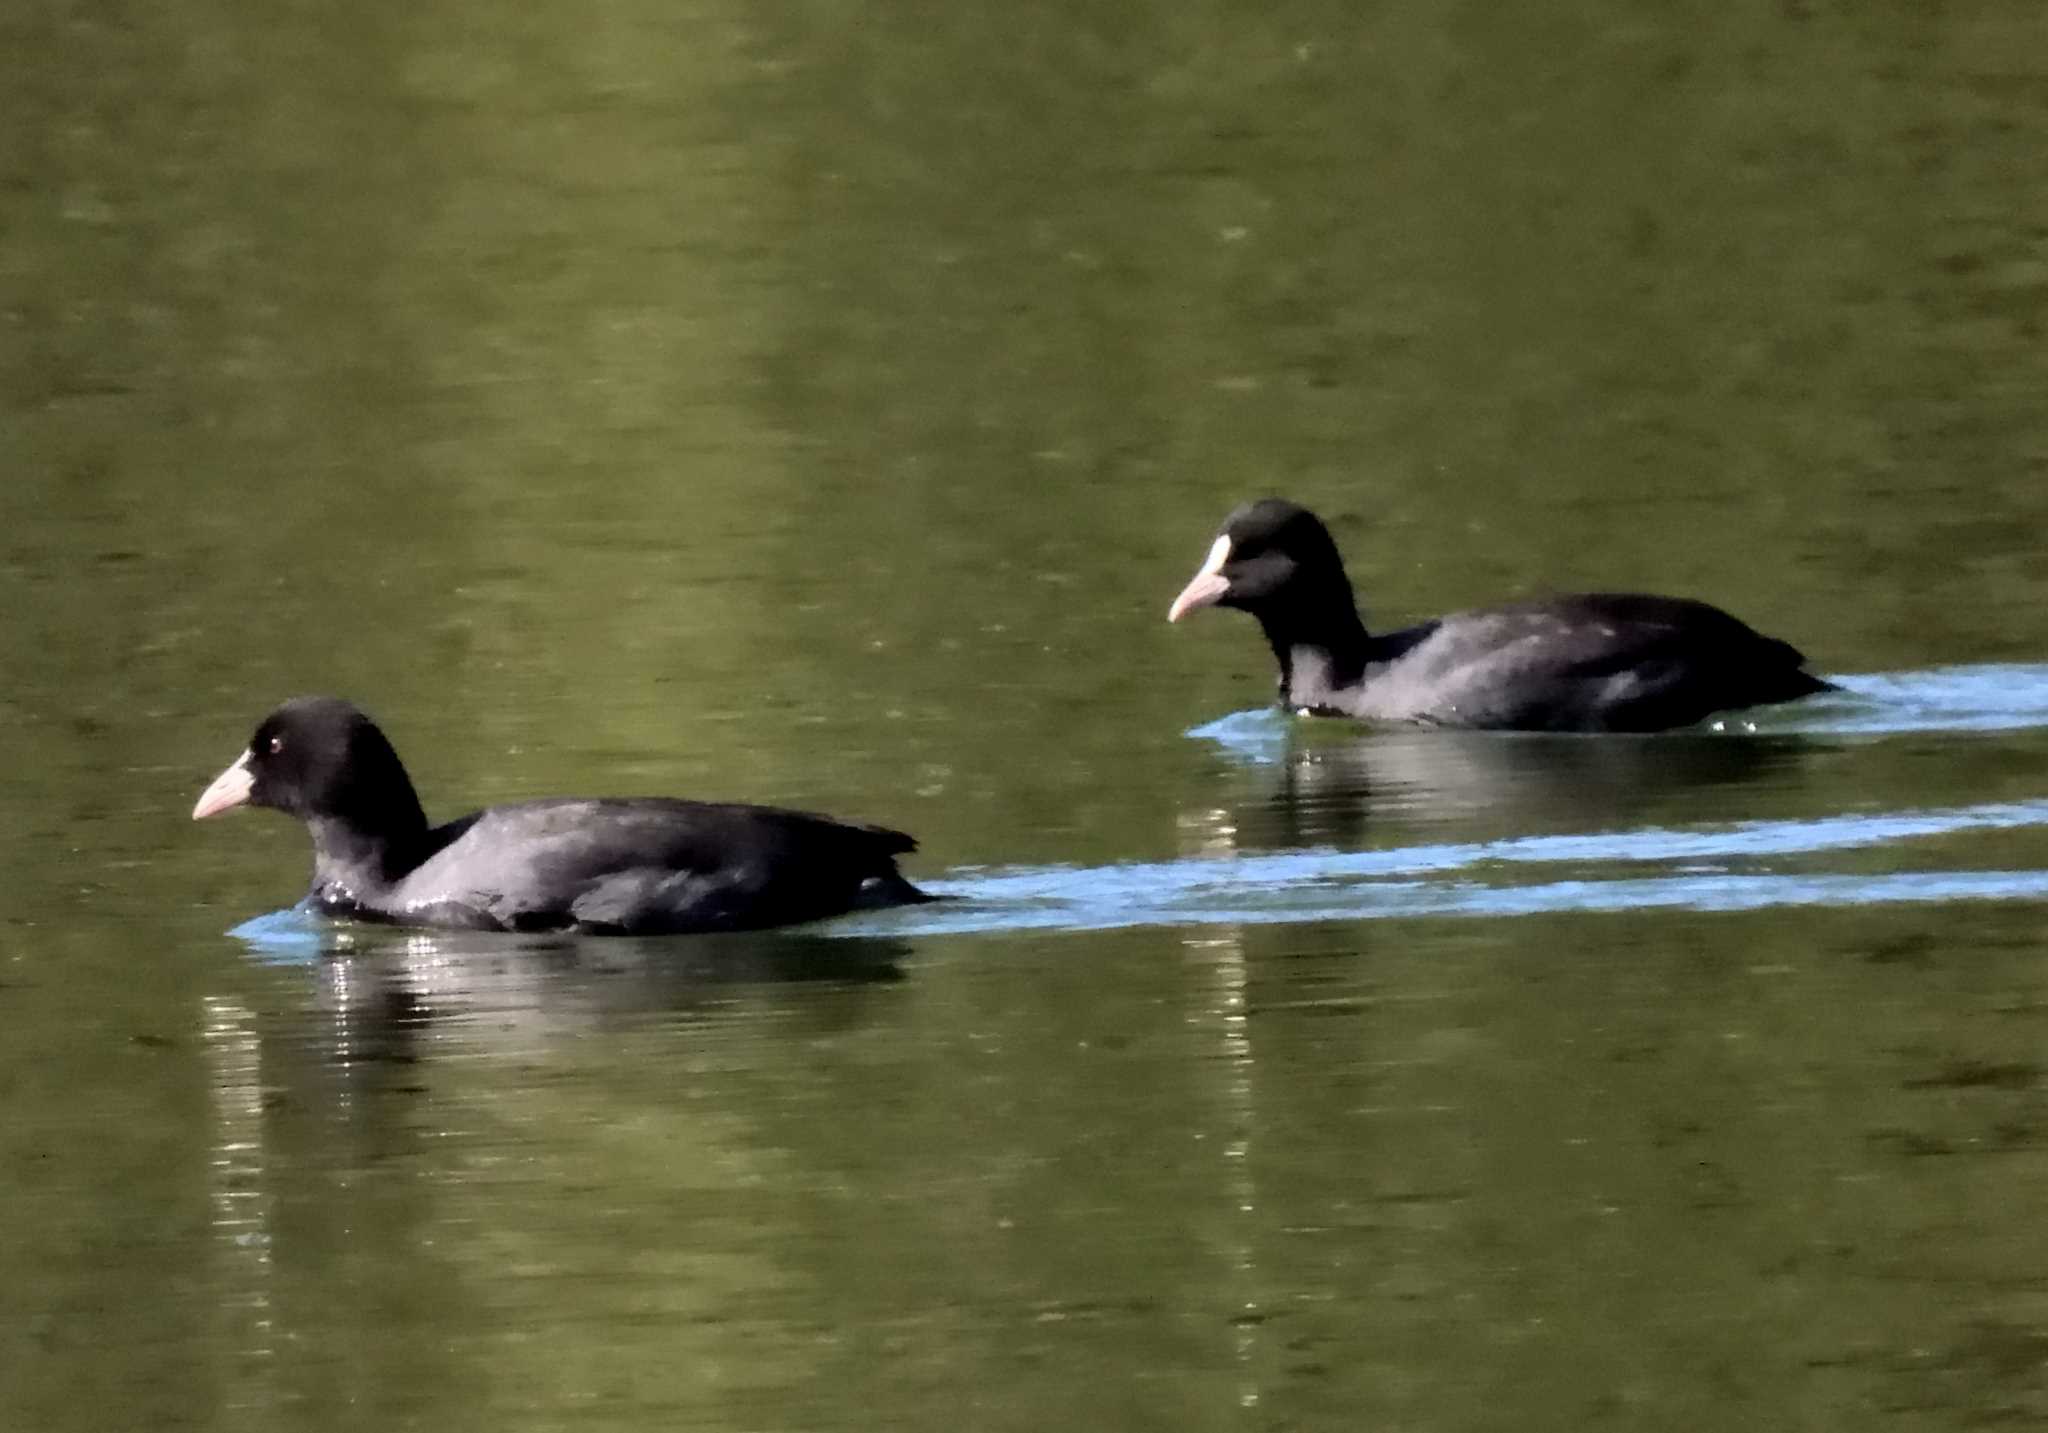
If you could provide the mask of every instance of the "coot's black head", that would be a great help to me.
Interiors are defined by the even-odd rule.
[[[1335,544],[1322,522],[1310,510],[1283,499],[1267,498],[1240,507],[1228,517],[1201,567],[1173,601],[1167,616],[1172,623],[1194,609],[1213,605],[1244,609],[1268,624],[1294,625],[1289,619],[1299,617],[1312,626],[1327,618],[1355,618],[1354,598]]]
[[[326,697],[302,697],[284,703],[259,724],[245,752],[206,789],[192,811],[195,821],[244,804],[275,808],[304,820],[337,819],[369,835],[407,835],[424,828],[424,818],[408,777],[389,741],[371,719],[347,701]]]

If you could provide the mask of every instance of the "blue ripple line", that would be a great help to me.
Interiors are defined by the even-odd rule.
[[[1679,910],[1715,913],[1790,907],[1838,907],[1912,903],[2036,900],[2048,897],[2048,870],[1978,872],[1942,871],[1870,876],[1695,875],[1603,881],[1565,881],[1514,887],[1414,882],[1379,883],[1353,888],[1353,900],[1333,902],[1327,890],[1313,893],[1321,898],[1283,903],[1199,905],[1088,899],[1057,905],[974,905],[921,909],[917,916],[893,922],[873,917],[832,927],[834,933],[906,936],[1100,930],[1155,926],[1267,925],[1437,916],[1506,917],[1556,913]]]
[[[1741,823],[1711,830],[1644,829],[1355,851],[1321,848],[1094,867],[1054,866],[961,873],[925,885],[955,902],[835,920],[816,927],[822,935],[903,935],[1373,919],[1426,915],[1509,916],[1550,912],[1673,909],[1728,911],[1780,906],[2031,899],[2048,895],[2048,871],[1796,875],[1684,871],[1638,878],[1564,880],[1521,886],[1428,878],[1488,866],[1611,862],[1679,864],[1856,849],[1958,833],[2048,826],[2048,799],[1939,809]],[[311,960],[323,949],[327,924],[299,907],[252,919],[230,933],[275,960]]]
[[[1871,673],[1830,676],[1844,694],[1752,713],[1759,729],[1770,733],[1878,735],[1926,731],[2001,731],[2048,726],[2048,666],[2023,664],[1975,664],[1896,673]]]
[[[1217,885],[1286,886],[1309,880],[1326,881],[1440,873],[1488,863],[1643,862],[1711,860],[1847,850],[1964,832],[2048,826],[2048,799],[1944,809],[1741,823],[1717,829],[1688,831],[1656,827],[1585,835],[1550,835],[1474,843],[1450,843],[1368,851],[1341,851],[1325,848],[1114,866],[1088,872],[1090,881],[1131,896]],[[1083,868],[1057,866],[988,872],[950,888],[977,898],[1020,899],[1061,895]]]
[[[1738,740],[1747,735],[1880,736],[1934,731],[1993,732],[2048,727],[2048,664],[1972,664],[1902,672],[1828,674],[1841,691],[1784,706],[1737,712],[1725,719],[1738,729],[1725,733]],[[1211,741],[1238,759],[1258,765],[1274,763],[1287,753],[1294,719],[1275,706],[1231,713],[1190,729],[1186,736]],[[1716,732],[1714,721],[1673,734],[1698,736]],[[1504,740],[1525,734],[1498,733]]]

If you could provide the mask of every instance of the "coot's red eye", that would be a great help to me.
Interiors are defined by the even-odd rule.
[[[273,736],[268,743],[268,749],[271,754],[278,754],[283,750],[285,743],[282,736]]]

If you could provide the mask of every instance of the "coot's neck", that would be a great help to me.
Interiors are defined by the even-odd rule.
[[[1321,708],[1336,705],[1335,695],[1358,684],[1365,675],[1370,642],[1347,586],[1339,603],[1330,593],[1308,613],[1300,608],[1258,616],[1279,668],[1278,690],[1280,703],[1291,708]]]
[[[408,789],[405,802],[385,807],[374,821],[363,817],[323,814],[306,818],[313,843],[314,869],[310,895],[321,904],[340,908],[376,899],[423,860],[429,834],[423,814]]]

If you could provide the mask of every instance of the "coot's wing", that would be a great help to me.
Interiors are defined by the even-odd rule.
[[[396,899],[406,909],[470,909],[506,929],[596,928],[643,932],[734,929],[810,919],[846,910],[869,878],[894,876],[894,856],[916,846],[905,833],[777,808],[649,799],[544,801],[492,808],[447,828],[460,833],[401,882]]]
[[[1763,636],[1715,606],[1690,600],[1626,594],[1584,594],[1448,616],[1420,632],[1378,682],[1386,700],[1408,708],[1401,715],[1450,725],[1575,730],[1648,730],[1690,724],[1713,711],[1775,701],[1824,689],[1825,684],[1798,671],[1803,659],[1791,645]]]

